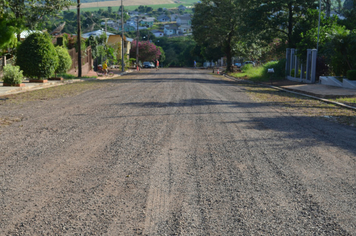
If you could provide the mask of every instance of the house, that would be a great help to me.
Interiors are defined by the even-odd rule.
[[[154,37],[163,37],[164,36],[164,32],[156,30],[154,30],[150,32],[152,33],[156,36]]]
[[[189,15],[183,15],[179,16],[176,20],[177,24],[180,25],[191,25],[191,16]]]
[[[171,18],[165,15],[160,15],[162,16],[157,17],[157,20],[160,22],[168,22],[172,19]]]
[[[187,8],[183,5],[181,5],[177,8],[181,11],[185,11],[186,9]]]
[[[169,25],[164,25],[164,35],[169,36],[173,35],[177,35],[178,33],[178,26],[175,24],[171,24]]]
[[[180,25],[178,28],[178,32],[182,34],[187,34],[192,33],[192,29],[190,25]]]
[[[94,31],[86,33],[81,35],[83,39],[84,38],[86,39],[89,38],[91,36],[97,37],[100,36],[106,32],[103,30],[96,30],[98,31]],[[106,33],[107,36],[114,35],[113,33],[107,32]]]
[[[118,50],[121,48],[122,40],[122,39],[121,35],[111,35],[108,37],[107,44],[110,46],[116,49],[116,51],[118,51],[118,57],[118,58],[122,58],[121,53],[122,55],[122,50],[120,50],[120,53]],[[124,38],[124,54],[126,54],[128,60],[131,48],[131,42],[134,40],[130,38],[127,38],[125,35]]]
[[[170,16],[171,20],[172,21],[176,21],[176,20],[179,15],[177,14],[173,14]]]
[[[152,27],[155,21],[155,18],[153,17],[146,17],[142,19],[141,18],[140,25],[142,26],[146,26],[148,28]]]

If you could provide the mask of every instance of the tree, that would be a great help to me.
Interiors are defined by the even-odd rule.
[[[58,63],[58,57],[54,46],[51,41],[49,34],[39,33],[34,33],[29,35],[18,48],[16,56],[16,65],[20,66],[21,70],[23,70],[23,74],[31,78],[38,78],[36,79],[44,78],[48,78],[53,75]]]
[[[70,0],[48,0],[44,1],[40,0],[12,0],[4,3],[4,7],[14,14],[10,15],[15,18],[17,21],[21,21],[26,22],[26,27],[31,28],[29,29],[34,29],[37,24],[42,21],[44,16],[53,16],[55,15],[64,8],[67,8],[74,3]],[[16,33],[18,33],[18,40],[20,40],[20,30]]]
[[[244,22],[246,25],[244,28],[244,33],[249,34],[254,38],[258,38],[270,42],[275,38],[279,38],[283,41],[287,41],[290,48],[295,48],[296,44],[294,30],[299,21],[303,19],[309,9],[315,9],[318,5],[316,0],[277,0],[273,1],[265,0],[254,0],[244,4]]]
[[[241,20],[241,14],[236,14],[242,11],[240,1],[236,0],[203,0],[202,2],[195,5],[195,13],[192,22],[193,35],[198,44],[203,45],[208,45],[212,48],[220,47],[227,57],[227,70],[231,71],[232,59],[234,52],[233,43],[239,41],[241,38],[239,27]]]
[[[15,33],[18,27],[16,27],[17,23],[14,19],[10,20],[12,19],[9,20],[9,17],[6,16],[9,14],[5,14],[1,16],[0,17],[0,49],[6,49],[10,47],[15,47],[16,45],[16,40]]]
[[[154,44],[148,41],[138,42],[139,52],[139,61],[153,61],[160,58],[161,52],[159,48]],[[135,39],[132,43],[131,49],[130,52],[130,57],[135,58],[136,58],[136,45],[137,41]]]

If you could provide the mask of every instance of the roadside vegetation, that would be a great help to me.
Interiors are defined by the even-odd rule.
[[[356,111],[339,106],[331,104],[326,103],[322,101],[313,99],[295,94],[275,89],[270,87],[266,87],[256,84],[251,84],[235,82],[245,90],[254,101],[264,103],[276,107],[276,108],[285,110],[286,114],[296,116],[302,116],[315,117],[350,126],[356,126]],[[356,98],[339,98],[341,99],[334,99],[341,102],[345,101],[356,102]]]

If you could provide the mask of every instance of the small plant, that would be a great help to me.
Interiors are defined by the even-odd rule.
[[[347,78],[350,80],[356,80],[356,70],[348,70],[347,73]]]
[[[8,65],[4,67],[3,78],[3,83],[11,85],[18,85],[22,83],[23,79],[23,71],[19,69],[21,68],[18,66],[17,66]]]

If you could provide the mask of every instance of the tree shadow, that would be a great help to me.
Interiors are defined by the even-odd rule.
[[[335,146],[348,151],[356,156],[356,128],[332,122],[330,118],[299,116],[281,116],[279,117],[252,117],[251,120],[227,121],[221,123],[228,124],[234,124],[247,123],[248,129],[257,130],[268,130],[277,131],[283,134],[283,137],[289,139],[296,140],[296,147],[300,148],[300,145],[306,146],[315,146],[321,143],[325,143],[331,146]]]

